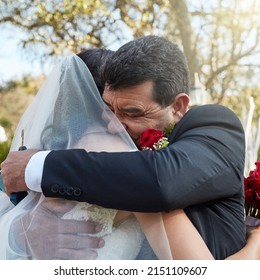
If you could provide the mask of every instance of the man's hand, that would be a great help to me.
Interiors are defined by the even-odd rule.
[[[11,193],[16,192],[26,191],[27,187],[25,181],[25,169],[30,159],[34,154],[38,152],[38,150],[26,150],[22,151],[18,151],[10,152],[7,157],[6,160],[1,163],[2,175],[3,182],[5,187],[5,191],[9,197]]]
[[[61,199],[51,198],[45,198],[35,208],[20,219],[18,219],[13,226],[14,236],[16,236],[16,240],[19,251],[23,251],[31,258],[40,260],[63,259],[95,259],[97,256],[95,249],[100,248],[104,246],[104,239],[88,235],[90,234],[94,234],[100,231],[101,227],[92,221],[63,220],[61,217],[75,206],[75,202]]]

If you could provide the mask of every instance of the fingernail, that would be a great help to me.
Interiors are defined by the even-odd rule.
[[[101,224],[100,226],[99,224],[95,226],[95,230],[96,232],[100,232],[102,229],[103,228]]]
[[[98,247],[100,248],[104,247],[105,243],[106,242],[102,239],[100,239],[98,243]]]

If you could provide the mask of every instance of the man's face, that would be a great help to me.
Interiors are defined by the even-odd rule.
[[[174,121],[174,114],[173,105],[163,108],[156,102],[153,99],[152,93],[153,89],[153,83],[150,81],[148,81],[136,86],[119,90],[113,91],[106,86],[103,95],[103,100],[119,119],[124,126],[126,130],[133,140],[138,147],[140,143],[140,137],[143,131],[149,128],[159,129],[162,130]]]

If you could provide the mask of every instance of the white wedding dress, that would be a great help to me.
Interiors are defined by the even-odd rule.
[[[77,148],[83,148],[89,151],[101,151],[112,152],[127,151],[131,152],[137,149],[119,121],[103,102],[87,67],[79,57],[73,55],[64,59],[53,71],[21,119],[17,128],[12,145],[10,150],[18,150],[21,143],[20,135],[23,129],[25,138],[23,143],[29,148],[47,150]],[[53,232],[58,231],[60,222],[67,219],[74,220],[86,220],[90,219],[102,225],[102,231],[97,234],[105,239],[105,246],[97,250],[99,259],[135,259],[142,245],[145,235],[158,257],[162,259],[171,259],[170,249],[160,213],[142,214],[130,213],[120,220],[114,220],[119,212],[114,209],[108,209],[82,202],[77,202],[74,207],[61,216],[53,228]],[[44,203],[52,202],[52,198],[45,198],[43,194],[31,191],[20,203],[14,207],[5,194],[0,192],[0,232],[1,238],[0,259],[52,259],[53,248],[48,248],[48,243],[44,244],[44,253],[38,254],[34,248],[35,238],[39,238],[39,242],[45,242],[44,236],[36,236],[31,233],[37,228],[41,220],[46,213],[42,211]],[[109,124],[118,130],[110,134],[107,128]],[[59,244],[60,248],[65,244]]]
[[[108,209],[86,203],[81,202],[76,205],[71,211],[66,213],[62,218],[67,219],[84,220],[89,218],[97,222],[102,225],[102,230],[96,235],[104,238],[106,246],[97,250],[98,254],[97,259],[101,259],[106,260],[111,259],[135,259],[141,247],[142,243],[144,239],[144,235],[136,218],[132,215],[124,219],[117,224],[114,224],[114,220],[118,210]]]

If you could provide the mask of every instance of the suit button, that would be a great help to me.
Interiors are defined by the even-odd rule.
[[[76,196],[80,196],[82,192],[81,189],[77,188],[75,188],[74,191],[74,195]]]
[[[59,193],[60,195],[64,195],[66,193],[66,189],[64,187],[60,187],[59,189]]]
[[[74,191],[73,187],[68,187],[66,190],[67,195],[71,196],[74,192]]]
[[[51,192],[56,193],[58,193],[59,189],[59,185],[58,184],[54,184],[53,186],[52,184],[51,191]]]

